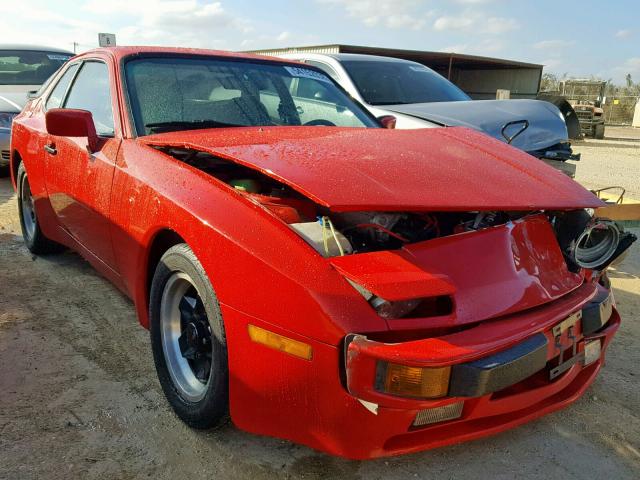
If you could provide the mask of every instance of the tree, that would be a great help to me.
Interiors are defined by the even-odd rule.
[[[540,91],[545,92],[549,92],[558,91],[559,87],[559,83],[558,78],[555,74],[549,73],[544,73],[541,80]]]
[[[634,83],[632,79],[632,76],[629,72],[625,77],[627,88],[631,88],[633,87]]]

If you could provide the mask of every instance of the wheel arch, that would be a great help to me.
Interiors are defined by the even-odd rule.
[[[165,252],[175,245],[183,243],[189,244],[181,235],[171,228],[160,228],[152,237],[145,251],[146,254],[141,277],[142,285],[139,285],[139,291],[137,295],[136,302],[140,323],[147,329],[149,325],[148,310],[149,312],[149,297],[154,273],[160,260]]]
[[[23,162],[22,157],[18,150],[14,149],[11,153],[10,160],[10,170],[12,183],[17,192],[18,173],[19,165]]]

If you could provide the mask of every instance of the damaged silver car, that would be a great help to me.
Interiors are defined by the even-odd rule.
[[[396,128],[421,128],[451,126],[463,126],[475,129],[512,145],[538,158],[556,160],[576,160],[580,158],[572,152],[564,116],[556,106],[546,101],[522,99],[514,100],[473,100],[458,87],[431,69],[419,63],[397,58],[357,54],[324,54],[300,53],[281,55],[285,58],[301,61],[319,68],[329,75],[356,99],[366,106],[376,116],[393,115],[396,119]],[[302,83],[295,86],[298,95],[323,101],[325,93],[317,88],[311,92]]]

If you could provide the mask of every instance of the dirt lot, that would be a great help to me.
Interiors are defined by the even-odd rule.
[[[623,186],[627,191],[626,196],[636,200],[640,200],[640,128],[624,127],[606,127],[606,138],[602,140],[586,139],[579,142],[574,142],[573,150],[582,154],[582,159],[577,162],[573,162],[576,166],[576,180],[591,189],[598,189],[610,186]]]
[[[177,479],[224,478],[260,480],[264,478],[347,479],[455,478],[460,479],[497,478],[640,479],[640,247],[612,274],[618,304],[625,321],[609,351],[607,365],[587,395],[568,409],[492,438],[410,456],[367,462],[351,462],[334,458],[282,441],[249,435],[229,427],[208,434],[187,429],[168,409],[156,379],[146,332],[138,326],[132,304],[95,273],[81,258],[71,253],[45,258],[33,258],[22,244],[18,228],[15,199],[6,178],[0,180],[0,479],[138,478]],[[640,194],[640,188],[630,184],[640,178],[640,157],[637,150],[627,158],[628,148],[613,149],[614,159],[607,147],[584,144],[582,164],[592,171],[609,171],[623,163],[629,167],[619,178]]]

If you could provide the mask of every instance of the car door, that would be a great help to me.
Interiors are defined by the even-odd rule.
[[[88,151],[86,138],[48,136],[48,142],[45,146],[47,189],[51,204],[61,224],[74,239],[104,264],[113,269],[115,264],[111,233],[110,212],[110,196],[115,164],[121,140],[114,118],[115,91],[110,79],[109,67],[105,61],[99,59],[83,60],[59,105],[63,108],[81,109],[91,111],[99,140],[97,150],[93,152]]]

